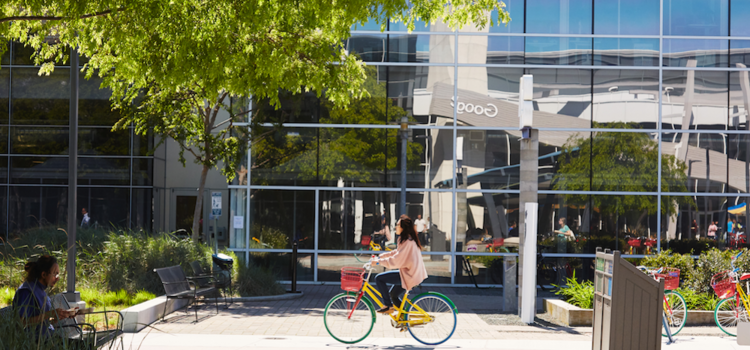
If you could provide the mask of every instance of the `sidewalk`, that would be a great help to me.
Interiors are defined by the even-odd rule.
[[[323,324],[323,311],[328,300],[340,292],[339,286],[319,286],[303,285],[304,297],[299,299],[268,302],[234,303],[228,311],[224,309],[217,315],[214,309],[207,307],[199,311],[200,321],[194,324],[194,315],[181,312],[174,313],[164,322],[156,323],[137,334],[126,334],[126,349],[139,349],[142,340],[141,350],[158,349],[252,349],[314,348],[346,348],[345,344],[338,343],[329,336]],[[502,291],[495,289],[481,290],[470,288],[430,288],[430,290],[443,293],[452,299],[458,308],[458,321],[456,330],[451,339],[438,348],[485,349],[591,349],[591,327],[560,327],[539,319],[535,325],[530,326],[520,323],[515,315],[502,314],[499,306],[502,301]],[[379,349],[412,348],[419,349],[434,348],[424,346],[413,339],[408,332],[402,333],[392,327],[386,317],[379,316],[372,332],[366,340],[348,348]],[[725,337],[717,327],[686,327],[681,333],[676,344],[663,347],[667,349],[696,349],[709,347],[713,350],[726,349],[740,349],[734,338]]]

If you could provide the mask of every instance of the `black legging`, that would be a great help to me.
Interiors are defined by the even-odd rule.
[[[375,278],[376,285],[378,290],[382,296],[383,302],[386,307],[392,307],[393,305],[391,298],[392,294],[395,297],[399,295],[406,290],[401,287],[401,281],[400,274],[398,270],[393,270],[378,274]],[[393,287],[388,288],[389,283]]]

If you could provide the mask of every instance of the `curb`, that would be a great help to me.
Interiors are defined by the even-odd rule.
[[[300,292],[298,293],[287,293],[279,295],[271,296],[242,297],[232,298],[228,301],[233,302],[255,302],[272,301],[291,300],[300,298],[304,296],[304,292]]]

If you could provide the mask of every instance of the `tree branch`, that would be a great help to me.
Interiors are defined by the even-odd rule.
[[[0,23],[8,22],[13,21],[57,21],[65,19],[69,19],[71,17],[57,16],[14,16],[8,17],[0,18]],[[77,18],[80,19],[85,19],[89,18],[102,16],[107,15],[113,12],[118,11],[124,10],[126,8],[122,8],[118,8],[114,10],[107,10],[90,14],[83,15]]]

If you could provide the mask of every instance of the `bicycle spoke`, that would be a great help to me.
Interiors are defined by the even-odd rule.
[[[418,322],[410,326],[409,331],[415,339],[424,344],[431,345],[437,345],[447,340],[452,334],[455,329],[456,323],[456,317],[454,311],[449,303],[441,297],[436,295],[427,295],[416,299],[413,303],[414,305],[407,319]],[[423,315],[419,310],[425,312],[428,316]]]
[[[324,321],[326,328],[331,336],[340,341],[346,343],[354,343],[362,340],[368,335],[374,324],[374,311],[371,306],[366,300],[362,299],[357,302],[357,296],[342,294],[333,298],[329,303],[324,312]]]

